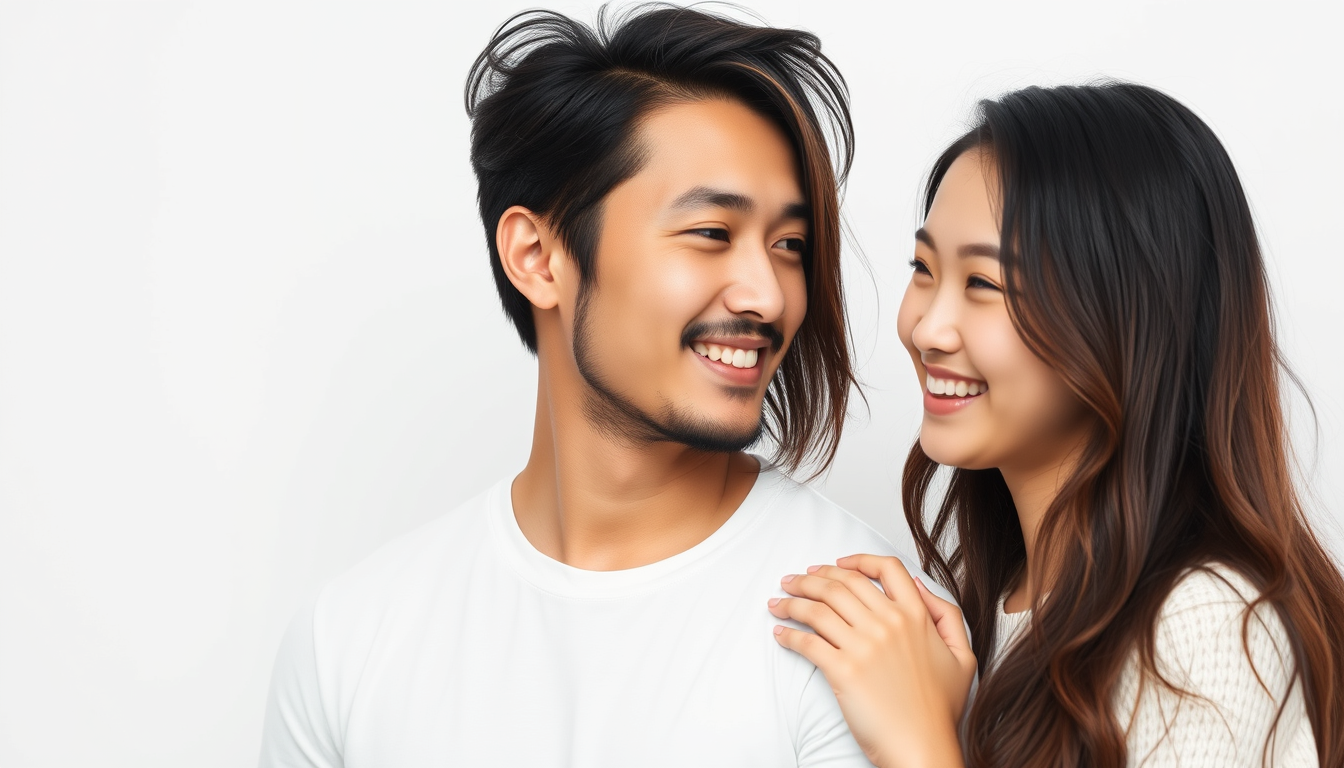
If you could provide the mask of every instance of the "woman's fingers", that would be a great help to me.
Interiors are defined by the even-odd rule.
[[[962,612],[959,607],[939,597],[926,587],[921,580],[916,578],[915,582],[920,596],[930,615],[940,637],[960,662],[964,663],[968,656],[973,665],[975,661],[972,646],[966,629]]]
[[[788,575],[781,582],[781,587],[789,594],[825,604],[851,626],[860,626],[866,623],[871,612],[853,592],[845,581],[827,578],[816,573]]]
[[[877,579],[881,584],[888,598],[897,602],[914,601],[916,605],[921,601],[913,580],[903,562],[897,557],[860,554],[842,558],[836,562],[839,567],[856,571],[871,579]]]
[[[828,565],[812,566],[807,569],[809,575],[841,582],[869,611],[878,613],[888,610],[892,607],[892,601],[871,579],[855,570]]]
[[[831,646],[839,648],[846,646],[852,627],[827,605],[806,599],[794,598],[774,598],[769,601],[769,611],[778,618],[794,620],[809,626]]]
[[[774,637],[780,645],[800,654],[829,677],[828,670],[832,669],[839,656],[840,652],[821,637],[812,633],[783,626],[775,626]]]

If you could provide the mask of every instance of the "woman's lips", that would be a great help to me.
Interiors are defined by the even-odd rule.
[[[959,412],[984,396],[984,393],[972,396],[968,395],[963,397],[934,395],[925,388],[923,398],[923,405],[926,412],[936,415],[951,415]]]
[[[925,367],[924,396],[924,407],[927,412],[936,415],[947,415],[958,413],[987,392],[989,388],[987,382],[962,375],[949,369],[931,365]]]

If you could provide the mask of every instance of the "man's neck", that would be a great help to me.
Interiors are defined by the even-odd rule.
[[[532,450],[526,467],[513,481],[511,495],[514,512],[522,533],[537,550],[558,561],[586,570],[623,570],[656,562],[692,548],[713,533],[732,515],[753,487],[759,467],[754,457],[743,453],[706,453],[668,442],[638,443],[616,439],[594,427],[572,398],[549,392],[543,380],[539,392]]]

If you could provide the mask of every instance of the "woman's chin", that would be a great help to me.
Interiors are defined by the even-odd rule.
[[[953,441],[940,440],[921,433],[920,442],[923,452],[933,461],[941,465],[959,469],[975,470],[991,468],[995,465],[968,453],[963,447],[947,444]]]

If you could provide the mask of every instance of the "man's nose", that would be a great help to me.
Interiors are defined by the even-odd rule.
[[[785,307],[785,296],[774,260],[765,248],[753,248],[734,255],[732,261],[732,275],[723,297],[728,310],[737,315],[753,314],[762,322],[773,323],[782,317]]]

